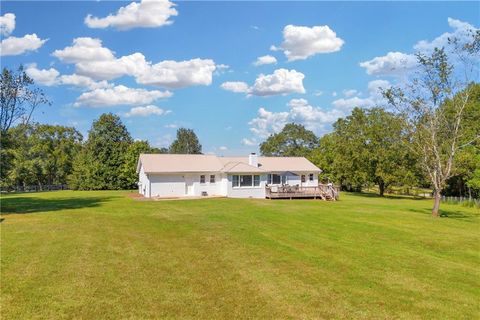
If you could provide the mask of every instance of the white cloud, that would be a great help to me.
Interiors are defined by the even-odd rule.
[[[246,93],[249,95],[261,96],[284,95],[292,93],[306,93],[303,84],[304,74],[295,70],[278,69],[274,71],[274,73],[269,75],[261,74],[256,78],[254,85],[250,87],[244,82],[225,82],[220,86],[225,90],[241,93]]]
[[[295,70],[278,69],[272,74],[268,75],[260,74],[255,81],[255,82],[251,89],[251,94],[259,96],[265,96],[285,94],[294,93],[306,93],[303,84],[304,74]]]
[[[324,110],[321,108],[310,105],[306,99],[293,99],[288,102],[289,111],[285,112],[272,112],[268,111],[263,108],[259,108],[257,117],[253,119],[249,122],[251,132],[256,136],[263,139],[267,138],[270,134],[277,133],[282,130],[287,123],[296,123],[304,125],[309,130],[311,130],[318,134],[325,131],[326,127],[331,124],[339,118],[345,116],[345,111],[337,109]]]
[[[247,146],[254,146],[258,145],[258,141],[257,143],[256,139],[243,138],[241,141],[241,144]]]
[[[221,88],[225,90],[230,91],[237,93],[248,93],[249,89],[249,87],[247,83],[243,82],[225,82],[221,84]]]
[[[99,88],[106,88],[112,86],[106,81],[101,81],[97,82],[90,78],[85,76],[75,74],[67,75],[61,75],[57,70],[53,68],[47,69],[38,69],[36,64],[31,64],[27,66],[25,71],[36,83],[47,86],[62,85],[68,85],[83,88],[87,88],[91,90]]]
[[[62,61],[68,63],[74,63],[94,61],[105,61],[114,59],[114,53],[109,49],[102,46],[102,41],[97,38],[83,37],[73,39],[73,45],[65,48],[61,50],[56,50],[51,54],[56,57]]]
[[[11,36],[1,41],[0,46],[0,56],[19,55],[24,53],[28,51],[34,51],[41,47],[48,39],[41,39],[35,34],[28,34],[20,38]]]
[[[134,28],[150,28],[159,27],[172,24],[174,22],[169,18],[179,15],[173,3],[167,0],[143,0],[139,3],[133,2],[126,6],[119,9],[116,14],[111,14],[103,18],[99,18],[88,15],[84,21],[87,26],[91,28],[103,28],[112,27],[121,30],[128,30]]]
[[[320,90],[317,90],[314,92],[314,96],[322,96],[324,92]]]
[[[139,116],[144,117],[156,115],[157,116],[165,115],[169,113],[169,111],[166,111],[154,105],[146,105],[148,106],[143,106],[131,108],[129,112],[125,113],[125,117],[130,117]]]
[[[416,70],[418,66],[417,58],[414,53],[410,54],[399,52],[390,52],[383,56],[376,57],[368,61],[362,62],[361,61],[360,66],[366,69],[367,74],[374,75],[406,77]],[[445,32],[431,41],[423,40],[416,43],[413,48],[415,53],[420,53],[429,54],[435,47],[440,48],[444,47],[447,53],[454,51],[454,46],[449,43],[449,39],[455,38],[458,39],[460,45],[467,43],[467,41],[471,41],[471,35],[470,31],[475,31],[479,29],[468,23],[448,17],[448,24],[454,30],[451,32]]]
[[[164,91],[154,90],[150,91],[143,89],[128,88],[127,86],[119,85],[112,88],[104,89],[97,89],[83,93],[78,98],[74,105],[77,106],[104,107],[120,105],[129,105],[148,104],[158,99],[170,97],[172,93],[168,91]]]
[[[382,75],[395,76],[403,75],[407,72],[412,70],[417,67],[417,61],[416,57],[412,54],[407,54],[399,52],[390,52],[384,56],[376,57],[368,61],[362,62],[361,61],[360,66],[366,69],[367,74],[372,75]]]
[[[225,65],[220,65],[216,66],[214,61],[210,59],[199,59],[199,58],[183,61],[176,61],[168,60],[153,64],[145,58],[143,54],[138,52],[118,58],[116,58],[114,52],[107,48],[103,47],[100,39],[90,38],[77,38],[73,40],[73,45],[60,50],[56,50],[52,55],[67,63],[74,63],[76,68],[76,73],[98,80],[110,80],[124,76],[130,76],[134,77],[137,83],[141,84],[157,86],[169,88],[178,88],[197,85],[211,85],[213,74],[216,69],[223,70],[229,67]]]
[[[26,67],[25,71],[28,76],[33,79],[36,84],[39,84],[47,86],[52,86],[58,84],[58,77],[60,74],[57,70],[53,68],[48,69],[37,69],[36,64],[31,64]]]
[[[250,127],[250,131],[257,136],[261,138],[267,138],[271,134],[280,131],[285,125],[288,122],[289,114],[288,112],[280,112],[276,113],[274,112],[270,112],[262,107],[259,108],[257,117],[253,119],[249,122]]]
[[[272,45],[270,49],[273,51],[277,51],[282,50],[289,61],[302,60],[306,59],[311,56],[322,53],[332,53],[340,50],[344,43],[329,26],[316,26],[310,27],[302,26],[288,25],[284,27],[283,34],[284,40],[280,47],[277,47]]]
[[[356,90],[354,89],[350,89],[348,90],[344,90],[341,92],[345,95],[344,96],[348,98],[351,97],[358,95],[360,93]]]
[[[474,31],[479,30],[472,25],[466,22],[455,19],[449,17],[447,21],[449,25],[453,30],[453,32],[446,32],[431,41],[425,40],[419,41],[416,45],[415,43],[414,49],[419,52],[428,52],[432,51],[435,47],[439,48],[444,47],[450,47],[449,38],[456,38],[460,40],[460,42],[464,42],[468,41],[469,37],[468,31]]]
[[[0,35],[7,36],[8,36],[12,33],[15,28],[15,14],[11,13],[7,13],[2,16],[0,16]]]
[[[257,59],[254,63],[255,66],[258,66],[270,64],[275,64],[277,63],[277,59],[273,56],[269,55],[264,55],[266,56],[261,56],[257,58]]]
[[[372,107],[381,105],[385,103],[385,101],[382,94],[382,90],[388,89],[391,85],[389,81],[383,80],[373,80],[368,83],[368,96],[365,98],[361,98],[357,96],[338,99],[332,102],[333,107],[338,109],[348,111],[356,107],[364,108],[365,107]]]
[[[221,146],[220,145],[219,150],[224,151],[228,150],[229,149],[225,146]]]
[[[337,96],[337,92],[335,91],[333,91],[332,94],[333,97],[336,97]]]
[[[88,77],[80,75],[74,74],[70,74],[72,75],[62,75],[59,79],[61,84],[66,85],[70,85],[83,88],[87,88],[91,90],[102,88],[108,88],[113,86],[107,82],[106,80],[99,81],[95,81],[92,79]]]
[[[168,124],[163,127],[167,128],[174,129],[178,128],[178,125],[176,124],[171,123],[173,124]]]
[[[214,61],[210,59],[196,59],[180,62],[168,60],[147,67],[145,72],[140,72],[134,75],[138,83],[143,84],[153,85],[170,88],[178,88],[196,85],[210,85],[212,82],[212,75],[216,68]]]

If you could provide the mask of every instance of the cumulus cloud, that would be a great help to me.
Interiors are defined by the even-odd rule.
[[[344,90],[342,91],[345,97],[347,97],[347,98],[355,96],[359,94],[360,93],[356,90],[354,89],[350,89],[348,90]]]
[[[87,26],[91,28],[104,28],[111,27],[120,30],[128,30],[134,28],[154,28],[172,24],[174,22],[169,18],[179,15],[173,3],[167,0],[143,0],[139,3],[133,2],[124,7],[120,7],[118,11],[103,18],[95,17],[89,14],[84,21]]]
[[[154,105],[149,105],[145,106],[135,107],[131,108],[129,112],[125,113],[125,117],[130,117],[139,116],[144,117],[156,115],[156,116],[160,116],[168,114],[169,112],[168,110],[166,111]]]
[[[256,136],[263,139],[274,133],[279,133],[287,123],[296,123],[304,125],[308,129],[318,133],[325,131],[325,128],[339,118],[345,116],[345,111],[337,109],[324,110],[321,108],[310,105],[306,99],[293,99],[288,102],[289,111],[283,112],[273,112],[269,111],[264,108],[260,108],[256,117],[249,122],[251,132]]]
[[[225,146],[221,146],[220,145],[219,150],[224,151],[228,150],[229,149]]]
[[[212,82],[212,75],[216,68],[214,61],[210,59],[197,59],[179,62],[170,60],[147,66],[146,71],[135,74],[136,79],[138,83],[165,87],[170,88],[177,88],[198,85],[210,85]]]
[[[53,68],[45,69],[38,69],[36,64],[31,64],[27,66],[25,71],[36,83],[47,86],[62,85],[68,85],[82,88],[86,88],[91,90],[99,88],[106,88],[112,86],[106,81],[95,81],[88,77],[80,75],[75,74],[67,75],[60,75],[59,71]]]
[[[38,69],[36,65],[37,64],[31,64],[26,67],[25,71],[27,75],[35,81],[35,83],[47,86],[52,86],[58,84],[58,78],[60,74],[57,70],[53,68],[47,69]]]
[[[102,89],[97,89],[83,93],[78,97],[74,105],[77,106],[104,107],[120,105],[137,105],[148,104],[158,99],[170,97],[172,93],[168,91],[150,90],[131,88],[121,85],[119,85],[112,88]]]
[[[98,80],[110,80],[125,76],[130,76],[134,77],[137,83],[141,84],[171,88],[179,88],[197,85],[211,85],[213,74],[217,68],[224,70],[229,66],[223,65],[216,66],[214,61],[210,59],[199,59],[199,58],[183,61],[177,61],[167,60],[154,64],[147,60],[143,54],[138,52],[117,58],[112,50],[103,47],[101,40],[93,38],[77,38],[73,40],[73,45],[60,50],[56,50],[53,55],[62,61],[68,63],[74,63],[76,68],[76,73]]]
[[[283,34],[284,40],[280,47],[271,46],[271,50],[276,51],[282,50],[289,61],[303,60],[316,54],[336,52],[340,50],[344,43],[344,40],[338,37],[334,31],[328,26],[316,26],[310,27],[302,26],[288,25],[284,27]]]
[[[414,54],[407,54],[399,52],[389,52],[384,56],[376,57],[368,61],[361,62],[360,66],[366,69],[367,74],[372,75],[382,75],[387,76],[404,75],[408,71],[410,71],[417,67],[417,60]]]
[[[12,33],[15,28],[15,15],[12,13],[7,13],[2,16],[0,16],[0,35],[7,36],[8,36]]]
[[[244,138],[241,140],[241,144],[247,146],[254,146],[258,145],[258,141],[257,143],[256,139],[252,138],[253,139],[248,138]]]
[[[372,107],[381,105],[386,103],[382,94],[382,90],[388,89],[391,85],[389,81],[383,80],[373,80],[368,83],[368,96],[364,98],[361,98],[357,96],[342,98],[336,100],[331,103],[336,108],[348,112],[356,107],[364,108],[362,107]]]
[[[52,55],[64,62],[69,63],[75,63],[93,61],[106,61],[114,59],[114,53],[109,49],[102,46],[102,41],[97,38],[83,37],[73,39],[73,45],[65,48],[61,50],[55,50]]]
[[[269,64],[275,64],[277,63],[277,59],[273,56],[269,55],[264,55],[266,56],[261,56],[257,58],[257,59],[253,64],[256,66],[266,65]]]
[[[440,48],[444,47],[447,52],[451,52],[454,50],[454,46],[448,40],[454,38],[458,40],[460,45],[464,44],[471,40],[471,33],[476,31],[479,29],[466,22],[451,18],[448,18],[448,24],[454,30],[451,32],[445,32],[431,41],[423,40],[416,43],[413,47],[413,53],[409,54],[400,52],[389,52],[383,56],[376,57],[370,60],[359,63],[361,67],[365,68],[367,74],[373,75],[390,76],[404,77],[409,75],[416,70],[418,66],[417,59],[414,53],[420,53],[429,54],[435,47]]]
[[[265,96],[286,94],[293,93],[306,93],[303,84],[304,74],[295,70],[278,69],[272,74],[268,75],[260,74],[255,81],[255,82],[251,89],[251,94],[259,96]]]
[[[248,84],[244,82],[240,82],[236,81],[237,82],[225,82],[221,84],[221,88],[225,90],[230,91],[237,93],[248,93],[249,89],[249,88]]]
[[[474,31],[479,30],[471,24],[455,19],[449,17],[447,20],[448,24],[453,30],[452,32],[446,32],[431,41],[425,40],[420,41],[415,44],[414,49],[418,52],[428,52],[432,51],[435,47],[439,48],[444,47],[450,47],[449,39],[456,38],[461,42],[465,42],[469,40],[469,31]]]
[[[40,48],[48,39],[41,39],[35,34],[28,34],[22,37],[17,37],[11,36],[1,41],[0,46],[0,56],[4,56],[19,55],[24,53],[28,51],[34,51]]]
[[[221,85],[223,89],[235,92],[246,93],[249,95],[261,96],[284,95],[292,93],[306,93],[303,84],[304,74],[295,70],[277,69],[273,73],[268,75],[262,74],[258,75],[253,85],[249,86],[243,82],[226,82]]]

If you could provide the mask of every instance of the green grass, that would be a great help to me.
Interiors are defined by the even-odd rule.
[[[208,199],[183,201],[138,201],[126,197],[127,192],[58,192],[7,195],[2,197],[1,248],[1,319],[117,319],[121,318],[140,319],[150,318],[225,319],[245,318],[270,319],[478,319],[480,312],[480,213],[478,209],[442,203],[443,217],[437,220],[430,217],[431,200],[416,200],[404,198],[380,198],[370,195],[342,194],[340,202],[293,200]]]

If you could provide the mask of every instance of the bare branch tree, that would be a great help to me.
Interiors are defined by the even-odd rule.
[[[452,176],[455,164],[455,156],[458,150],[466,145],[472,143],[480,137],[480,126],[476,133],[462,131],[462,126],[465,114],[465,108],[470,101],[472,84],[472,78],[478,81],[478,55],[480,48],[480,30],[471,30],[467,32],[470,41],[461,41],[457,38],[448,40],[450,45],[453,49],[447,52],[444,48],[436,48],[430,53],[417,53],[419,70],[410,83],[401,87],[393,87],[383,92],[385,98],[406,120],[406,131],[411,135],[411,151],[418,153],[422,162],[422,166],[430,181],[434,190],[434,205],[432,211],[433,217],[438,217],[442,190],[446,185],[447,180]]]
[[[3,70],[0,79],[0,102],[1,106],[0,115],[0,132],[2,135],[6,133],[10,127],[16,123],[28,124],[31,119],[33,113],[38,106],[42,104],[50,104],[50,103],[41,89],[34,87],[34,81],[25,72],[23,66],[20,66],[16,72],[5,68]]]

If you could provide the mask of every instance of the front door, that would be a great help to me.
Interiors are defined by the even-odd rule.
[[[185,178],[186,192],[185,190],[186,195],[194,195],[193,184],[193,177],[191,176],[185,176]]]

